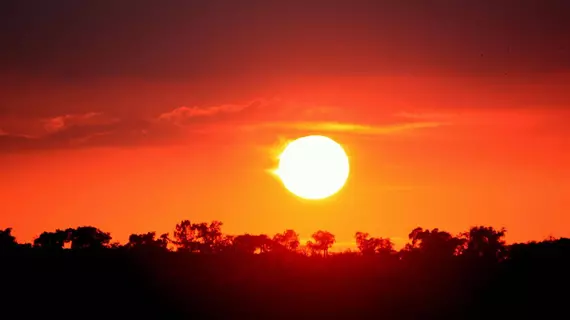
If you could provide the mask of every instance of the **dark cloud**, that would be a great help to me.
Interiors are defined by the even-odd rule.
[[[180,107],[152,118],[142,119],[134,115],[129,115],[123,118],[112,117],[106,114],[91,112],[83,114],[69,114],[43,119],[29,119],[27,123],[28,127],[34,129],[40,124],[44,129],[38,133],[37,129],[27,134],[13,133],[8,131],[0,130],[0,152],[10,152],[30,150],[109,146],[139,146],[157,144],[162,145],[184,143],[200,134],[205,128],[214,124],[232,126],[241,120],[256,121],[251,115],[258,112],[262,117],[267,116],[260,113],[270,102],[266,100],[255,100],[249,103],[241,104],[229,104],[205,107]]]
[[[183,126],[201,124],[212,122],[218,122],[230,120],[234,120],[250,116],[257,112],[262,111],[262,109],[271,105],[269,101],[263,100],[255,100],[250,103],[242,104],[228,104],[216,106],[202,107],[195,106],[191,107],[182,106],[161,114],[157,117],[159,121],[166,122],[179,126]],[[276,107],[274,103],[272,106]]]
[[[58,127],[58,130],[48,130],[42,135],[36,136],[12,134],[7,132],[0,136],[0,152],[18,152],[34,150],[59,149],[89,147],[121,147],[159,144],[163,145],[176,142],[181,137],[182,132],[173,126],[156,125],[153,121],[121,119],[116,119],[111,122],[95,124],[83,123],[79,123]]]
[[[27,0],[4,0],[0,5],[0,69],[16,73],[39,74],[74,80],[114,76],[145,77],[155,79],[197,79],[207,77],[307,75],[438,73],[469,74],[513,72],[546,72],[570,69],[570,48],[567,40],[570,33],[570,2],[563,0],[538,1],[532,0],[428,1],[419,0],[409,1],[341,0],[313,1],[216,0],[210,1],[182,0],[161,1],[141,0],[112,1],[108,0]]]
[[[277,100],[258,99],[247,103],[202,107],[180,107],[152,118],[144,119],[133,117],[117,118],[100,113],[70,114],[44,119],[29,120],[30,127],[35,127],[38,122],[43,125],[43,131],[32,134],[18,134],[0,130],[0,152],[19,152],[33,150],[98,147],[134,147],[138,146],[187,144],[193,140],[222,135],[229,136],[247,132],[263,133],[264,130],[310,132],[330,132],[352,134],[377,135],[396,134],[402,132],[444,126],[445,122],[429,121],[429,117],[424,117],[423,121],[399,121],[395,118],[391,119],[384,119],[384,123],[360,124],[327,120],[327,113],[324,107],[288,106]]]
[[[100,113],[91,112],[84,114],[70,114],[64,115],[42,120],[45,130],[49,133],[53,133],[61,131],[65,131],[70,127],[97,126],[110,124],[118,121],[118,119],[114,119]]]

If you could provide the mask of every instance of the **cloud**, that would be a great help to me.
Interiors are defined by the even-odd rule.
[[[432,128],[443,126],[449,124],[442,122],[419,122],[401,123],[381,125],[364,125],[351,123],[331,122],[273,122],[271,123],[263,123],[247,128],[249,129],[253,129],[261,127],[305,131],[333,132],[344,133],[350,133],[368,135],[384,135],[419,129]]]
[[[18,121],[18,131],[1,131],[0,138],[0,152],[12,152],[28,150],[92,147],[163,145],[175,144],[187,142],[191,137],[209,132],[208,128],[214,123],[238,117],[247,117],[248,112],[252,112],[262,106],[262,102],[257,100],[247,104],[230,104],[208,107],[181,107],[154,117],[144,119],[134,114],[125,115],[121,118],[98,112],[90,112],[79,114],[67,114],[41,119],[27,119],[27,121]]]
[[[137,144],[144,138],[144,134],[151,126],[149,122],[140,120],[131,120],[114,118],[103,114],[90,112],[85,114],[63,115],[40,120],[35,119],[29,120],[30,134],[24,134],[9,132],[4,132],[0,136],[0,152],[11,152],[31,150],[54,149],[69,148],[87,146],[111,146]],[[43,130],[39,131],[35,130],[38,122],[43,126]]]
[[[54,117],[42,120],[43,125],[45,130],[49,133],[60,131],[73,126],[93,126],[109,124],[118,121],[118,119],[111,118],[101,113],[90,112],[83,114],[68,114]]]
[[[440,127],[448,123],[437,121],[422,121],[386,124],[361,124],[354,122],[324,121],[324,119],[338,118],[342,115],[328,112],[330,108],[295,105],[285,105],[277,99],[268,100],[257,99],[243,104],[227,104],[205,107],[181,107],[147,118],[140,118],[133,114],[128,114],[118,117],[98,112],[90,112],[75,114],[66,114],[40,119],[29,120],[27,125],[30,130],[12,130],[0,131],[0,152],[9,152],[25,150],[90,147],[165,145],[188,143],[198,136],[203,138],[209,135],[231,135],[245,131],[269,129],[326,133],[345,133],[367,135],[385,135],[422,129]]]
[[[235,116],[236,114],[254,110],[264,106],[268,102],[261,100],[255,100],[246,104],[226,104],[217,106],[203,107],[188,107],[184,106],[176,108],[174,110],[158,115],[158,121],[167,121],[179,126],[184,126],[199,122],[207,122],[208,120],[221,120],[230,116]]]

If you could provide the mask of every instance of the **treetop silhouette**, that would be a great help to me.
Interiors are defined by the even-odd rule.
[[[130,235],[127,244],[111,243],[111,234],[91,226],[84,226],[43,232],[30,244],[19,244],[9,228],[0,231],[0,250],[5,251],[20,248],[31,248],[40,250],[62,250],[68,245],[71,250],[120,249],[144,252],[165,252],[172,251],[195,254],[277,254],[294,253],[299,255],[328,257],[330,249],[336,241],[335,235],[328,231],[319,230],[311,235],[311,239],[302,245],[296,232],[290,228],[272,236],[262,234],[254,235],[250,234],[228,235],[222,232],[223,223],[219,221],[193,223],[189,220],[183,220],[175,225],[172,239],[167,232],[158,236],[153,232]],[[408,236],[409,241],[401,250],[396,251],[390,238],[374,237],[365,232],[356,232],[354,237],[359,255],[369,256],[373,255],[403,259],[427,258],[437,260],[455,257],[500,262],[514,255],[521,255],[520,243],[508,246],[505,242],[506,228],[496,229],[489,226],[475,226],[464,232],[454,235],[436,228],[431,230],[418,227],[412,230]],[[535,245],[530,242],[526,247]]]

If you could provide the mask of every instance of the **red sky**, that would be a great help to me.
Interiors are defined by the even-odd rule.
[[[548,236],[570,236],[567,214],[570,208],[570,50],[568,43],[570,5],[564,1],[482,1],[466,6],[443,4],[379,4],[375,1],[286,3],[213,1],[209,2],[95,1],[7,2],[0,11],[0,42],[5,49],[0,54],[0,227],[14,227],[18,240],[30,241],[43,230],[93,224],[124,242],[131,232],[169,232],[181,218],[196,221],[223,220],[225,233],[275,233],[291,227],[307,239],[314,230],[325,229],[335,233],[340,244],[350,242],[356,230],[393,238],[400,244],[416,226],[460,232],[475,224],[508,228],[508,241],[538,240]],[[301,201],[290,194],[266,171],[276,165],[276,154],[287,140],[311,133],[327,134],[342,144],[350,155],[352,173],[344,190],[329,200],[313,202]]]

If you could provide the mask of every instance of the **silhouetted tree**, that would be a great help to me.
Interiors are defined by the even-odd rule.
[[[273,246],[274,248],[273,242],[270,237],[264,234],[260,234],[262,235],[258,235],[255,237],[256,241],[259,251],[259,253],[266,253],[272,250]]]
[[[109,233],[104,232],[95,227],[89,226],[83,226],[76,229],[69,229],[67,230],[70,235],[71,245],[71,249],[100,249],[106,247],[112,239]]]
[[[110,242],[108,246],[109,249],[121,249],[125,247],[119,243],[121,242],[116,241],[112,242]]]
[[[371,255],[376,253],[386,255],[394,253],[394,245],[389,238],[379,238],[369,237],[368,233],[358,232],[355,234],[355,238],[358,248],[363,255]]]
[[[137,250],[166,250],[169,241],[168,237],[168,233],[163,234],[158,238],[156,238],[156,232],[149,232],[145,234],[132,234],[129,236],[129,240],[125,247]]]
[[[71,240],[71,233],[72,229],[64,230],[57,229],[55,232],[44,232],[37,238],[33,242],[33,246],[38,248],[49,249],[63,249],[64,245]]]
[[[212,221],[209,225],[206,223],[195,224],[193,227],[197,234],[197,238],[199,243],[199,249],[200,253],[212,253],[216,250],[216,245],[221,241],[222,235],[221,228],[223,224],[219,221]]]
[[[282,233],[274,234],[273,241],[277,248],[282,248],[289,251],[293,252],[297,250],[300,244],[299,235],[293,230],[288,229]]]
[[[492,227],[477,226],[479,227],[473,227],[467,232],[462,235],[466,238],[466,246],[463,254],[467,256],[496,260],[501,260],[505,258],[506,254],[506,247],[504,239],[506,232],[504,228],[497,230]]]
[[[177,246],[178,251],[193,252],[198,251],[197,235],[194,229],[190,220],[183,220],[178,224],[176,225],[175,230],[173,235],[174,237],[173,243]]]
[[[541,262],[556,260],[565,260],[566,264],[570,263],[570,238],[561,238],[559,239],[549,239],[539,242],[533,241],[525,243],[516,243],[507,247],[508,257],[511,260],[522,262],[542,261]]]
[[[255,236],[248,234],[243,234],[245,235],[240,235],[236,236],[233,240],[233,247],[236,252],[249,254],[253,254],[256,250]]]
[[[318,253],[315,248],[313,242],[309,240],[309,241],[306,242],[305,245],[300,245],[297,251],[300,255],[307,256],[311,256],[317,254],[319,254]]]
[[[419,227],[412,230],[408,237],[412,242],[405,247],[405,251],[412,252],[417,252],[428,255],[431,257],[448,257],[459,254],[466,240],[453,236],[449,233],[436,228],[430,231],[429,229],[424,229]]]
[[[236,236],[233,240],[233,246],[235,251],[241,253],[249,254],[260,253],[266,253],[270,251],[272,247],[272,240],[268,236],[263,234],[257,235],[244,234]]]
[[[217,253],[224,253],[229,252],[233,250],[233,245],[235,237],[236,236],[228,235],[222,235],[218,241],[214,244],[214,252]]]
[[[233,318],[237,317],[260,318],[291,317],[316,311],[319,317],[358,319],[374,318],[433,319],[509,318],[514,315],[526,314],[531,307],[540,314],[551,308],[563,309],[570,265],[570,239],[549,239],[505,246],[505,229],[476,226],[458,236],[436,229],[415,228],[409,235],[409,243],[402,253],[407,260],[380,258],[380,254],[393,253],[393,245],[388,238],[372,237],[367,233],[357,232],[355,236],[358,251],[328,252],[336,237],[328,231],[316,231],[305,245],[299,245],[299,235],[290,229],[271,237],[263,234],[223,235],[218,222],[193,224],[183,221],[178,227],[178,240],[187,240],[189,251],[220,254],[216,257],[181,254],[153,254],[167,249],[168,234],[158,235],[154,232],[130,235],[127,243],[118,250],[112,250],[118,243],[110,244],[110,235],[91,226],[43,233],[33,241],[36,248],[53,248],[57,250],[25,249],[16,242],[11,229],[0,230],[0,273],[2,277],[2,314],[18,314],[37,309],[41,315],[66,297],[66,312],[77,313],[88,309],[103,318],[117,309],[136,318]],[[263,257],[247,257],[256,253],[275,252],[287,253],[286,249],[301,255],[329,256],[325,259],[307,259],[291,254],[269,254]],[[20,297],[29,292],[36,293],[30,308],[19,308]],[[67,245],[80,252],[58,252]],[[105,253],[83,249],[100,247]],[[453,257],[459,253],[468,259]],[[5,248],[16,248],[13,254]],[[361,255],[373,255],[370,259]]]
[[[312,235],[314,242],[309,241],[307,244],[308,247],[318,252],[321,252],[323,256],[328,256],[328,251],[332,246],[335,242],[335,237],[331,232],[319,230]]]
[[[191,252],[210,253],[214,252],[218,244],[222,239],[222,234],[221,229],[222,223],[218,221],[214,221],[209,224],[205,223],[192,224],[189,220],[184,220],[175,226],[173,243],[177,246],[178,250],[182,251]]]
[[[15,237],[12,234],[12,228],[6,228],[4,231],[0,230],[0,251],[7,250],[9,250],[17,248],[18,244]]]

